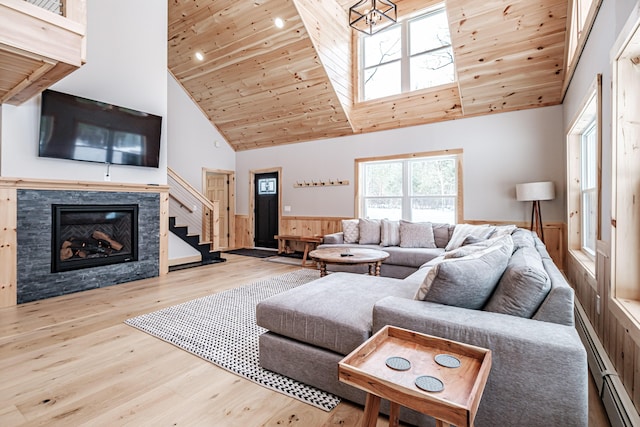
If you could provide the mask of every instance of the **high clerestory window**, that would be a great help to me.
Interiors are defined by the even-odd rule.
[[[436,86],[453,82],[455,73],[453,52],[445,8],[442,4],[414,18],[403,20],[372,36],[360,35],[360,100],[365,101]]]

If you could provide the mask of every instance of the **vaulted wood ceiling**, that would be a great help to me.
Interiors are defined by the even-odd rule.
[[[421,124],[483,114],[557,104],[561,102],[565,63],[564,59],[567,0],[446,0],[458,80],[453,84],[369,102],[355,102],[351,45],[356,40],[347,23],[349,6],[357,0],[169,0],[169,69],[236,151]],[[407,16],[439,2],[432,0],[397,0],[398,16]],[[276,16],[285,19],[285,27],[281,30],[273,26]],[[204,53],[204,61],[198,61],[195,57],[197,51]]]

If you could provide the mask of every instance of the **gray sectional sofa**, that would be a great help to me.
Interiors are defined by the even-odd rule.
[[[433,245],[428,245],[419,239],[410,240],[401,246],[400,231],[410,234],[416,231],[417,226],[406,221],[365,220],[343,220],[344,231],[325,235],[322,244],[318,245],[317,249],[334,247],[353,248],[366,248],[383,250],[391,255],[382,263],[381,275],[387,277],[404,278],[413,273],[426,262],[442,254],[450,239],[454,230],[454,225],[442,223],[432,223],[433,239]],[[328,271],[363,273],[367,272],[367,266],[359,265],[328,265]],[[389,229],[391,222],[396,228],[397,239],[386,236],[393,233]],[[359,224],[356,232],[354,224]],[[351,233],[348,231],[351,225]]]
[[[463,239],[454,229],[445,248],[438,248],[440,255],[423,264],[404,279],[371,276],[353,273],[334,273],[263,301],[256,308],[257,323],[269,331],[260,336],[260,362],[263,367],[361,404],[365,401],[365,393],[338,381],[338,362],[383,326],[391,325],[487,348],[492,350],[493,365],[476,418],[476,426],[586,426],[588,413],[588,377],[586,353],[574,327],[573,291],[549,256],[542,242],[527,230],[517,229],[492,238],[491,233],[480,238],[472,236]],[[402,408],[401,419],[415,425],[435,425],[431,417]],[[452,238],[462,244],[447,248]]]

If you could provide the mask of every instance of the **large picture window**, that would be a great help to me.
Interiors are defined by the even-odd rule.
[[[360,77],[360,100],[369,100],[436,86],[453,82],[455,74],[453,53],[445,8],[440,6],[412,19],[401,21],[385,30],[370,36],[362,35],[360,39],[361,50]]]
[[[358,217],[397,220],[402,219],[418,222],[456,223],[461,221],[461,162],[462,150],[451,151],[378,159],[356,159],[359,192],[358,205]]]

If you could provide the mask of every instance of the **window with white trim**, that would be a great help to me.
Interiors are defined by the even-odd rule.
[[[399,22],[373,35],[360,35],[360,99],[364,101],[436,86],[453,82],[455,78],[455,68],[447,17],[444,5],[440,5],[419,16]]]
[[[358,216],[364,218],[397,220],[401,219],[417,222],[459,223],[461,200],[461,173],[460,166],[462,151],[458,149],[454,152],[413,155],[381,159],[356,159],[357,174],[359,185]]]
[[[598,207],[597,190],[597,130],[595,116],[581,136],[581,151],[580,149],[581,160],[581,249],[592,257],[595,257],[596,245],[596,233],[598,218],[597,211]]]

